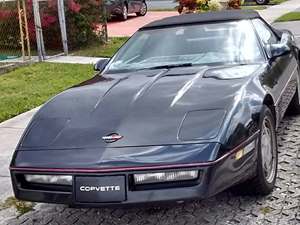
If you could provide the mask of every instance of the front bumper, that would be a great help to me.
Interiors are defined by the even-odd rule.
[[[255,171],[256,151],[252,151],[237,161],[233,155],[211,166],[188,168],[194,170],[199,170],[200,172],[198,179],[191,181],[177,182],[165,184],[156,184],[137,186],[133,184],[133,174],[140,173],[146,173],[150,170],[142,171],[130,171],[106,173],[92,173],[70,172],[64,173],[52,172],[24,171],[11,169],[11,174],[14,191],[16,198],[21,200],[37,202],[41,202],[72,205],[78,207],[99,207],[104,206],[127,205],[143,204],[148,203],[154,204],[159,202],[180,201],[200,199],[206,198],[214,195],[235,184],[252,176]],[[118,202],[92,202],[86,203],[77,201],[76,199],[74,178],[79,176],[90,177],[115,176],[125,176],[126,197],[124,201]],[[48,185],[36,186],[24,185],[24,181],[22,178],[24,174],[60,174],[73,176],[73,185],[66,189],[61,189]],[[155,172],[170,171],[169,168],[164,170],[155,170]],[[187,168],[179,168],[179,170],[183,170]]]
[[[109,206],[132,205],[149,203],[152,204],[164,202],[171,202],[208,198],[222,191],[235,184],[251,177],[255,172],[257,155],[256,146],[241,157],[236,158],[239,150],[245,148],[251,143],[257,143],[257,138],[258,132],[250,138],[234,149],[215,161],[211,161],[199,163],[165,165],[147,166],[143,166],[128,168],[93,169],[73,169],[67,168],[57,169],[35,168],[10,166],[13,187],[16,198],[27,201],[72,205],[78,207],[96,207]],[[80,202],[76,196],[76,177],[83,177],[99,178],[104,177],[116,177],[124,177],[124,182],[125,196],[123,200],[118,202],[111,201],[107,202],[98,201],[92,202]],[[180,170],[199,170],[199,176],[196,180],[154,184],[140,185],[136,185],[133,180],[133,175],[140,173],[177,171]],[[69,186],[43,185],[33,185],[25,181],[24,174],[65,175],[71,175],[73,178],[73,184]]]
[[[21,176],[25,173],[17,171],[11,173],[16,198],[27,201],[52,203],[59,204],[65,204],[80,207],[95,207],[119,205],[128,205],[163,202],[188,200],[189,199],[197,199],[208,195],[208,191],[207,178],[204,178],[203,173],[197,180],[164,184],[139,185],[139,186],[133,184],[132,177],[132,173],[128,172],[118,173],[100,174],[102,173],[90,174],[83,173],[74,174],[66,173],[73,176],[73,183],[72,187],[58,190],[54,189],[56,188],[50,185],[40,185],[39,187],[35,186],[24,185]],[[125,180],[126,190],[125,194],[126,196],[124,201],[118,202],[81,202],[76,199],[75,182],[75,177],[83,177],[93,177],[97,178],[102,177],[107,177],[124,176]],[[207,173],[206,169],[201,168],[201,171],[205,171]],[[54,173],[46,173],[50,175]]]

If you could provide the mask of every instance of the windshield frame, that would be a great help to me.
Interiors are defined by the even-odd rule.
[[[185,24],[179,25],[175,25],[162,27],[160,28],[154,28],[143,30],[139,30],[132,35],[118,50],[110,59],[108,64],[106,66],[102,73],[105,74],[110,74],[132,72],[142,70],[148,70],[149,68],[130,69],[126,70],[109,70],[110,67],[114,60],[127,45],[131,40],[142,32],[154,30],[162,30],[162,29],[166,30],[172,28],[181,27],[192,26],[196,26],[210,24],[222,24],[247,21],[252,30],[253,34],[255,38],[255,41],[263,59],[263,61],[254,61],[250,63],[246,63],[246,65],[249,64],[264,63],[268,60],[266,54],[264,47],[263,47],[259,38],[256,30],[253,24],[252,19],[245,19],[241,20],[238,20],[222,21],[199,23],[191,24],[183,25]],[[220,63],[192,64],[192,66],[227,66],[242,65],[239,63],[231,63],[223,62],[225,63]]]

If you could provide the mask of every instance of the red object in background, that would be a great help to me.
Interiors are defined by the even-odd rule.
[[[69,46],[71,48],[75,48],[79,46],[83,46],[96,41],[101,42],[103,34],[101,25],[103,21],[100,8],[102,0],[66,0],[65,5],[66,24]],[[45,48],[56,50],[62,48],[61,43],[61,37],[60,30],[57,7],[57,0],[47,0],[39,2],[39,8],[41,23],[44,38]],[[0,9],[0,18],[1,28],[6,38],[2,40],[12,40],[7,44],[14,48],[18,48],[20,43],[19,36],[18,12],[15,4],[7,4],[4,8]],[[36,46],[36,33],[34,21],[33,4],[33,0],[26,0],[27,17],[28,21],[29,38],[32,46]]]
[[[5,20],[13,16],[16,16],[17,11],[16,13],[16,11],[6,10],[0,10],[0,20]]]
[[[75,2],[73,1],[75,0],[69,0],[68,3],[68,8],[73,12],[78,13],[79,12],[81,8],[80,4],[79,4]]]
[[[57,18],[54,16],[46,14],[45,13],[42,17],[42,22],[41,20],[42,26],[43,27],[45,27],[46,28],[57,22]]]

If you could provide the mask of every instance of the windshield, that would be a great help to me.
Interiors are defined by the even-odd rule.
[[[245,64],[261,62],[264,58],[258,43],[250,21],[244,20],[245,21],[227,22],[184,26],[150,30],[139,31],[124,45],[111,61],[107,68],[108,72],[123,72],[133,70],[147,69],[165,67],[170,67],[178,65],[183,66],[221,64]]]

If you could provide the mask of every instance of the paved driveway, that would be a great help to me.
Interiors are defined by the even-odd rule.
[[[108,23],[108,33],[109,37],[115,37],[130,36],[136,32],[139,28],[153,21],[157,20],[176,15],[178,15],[178,12],[174,12],[170,11],[172,12],[148,12],[146,16],[142,17],[138,17],[134,15],[130,15],[127,21],[119,21],[115,19],[114,19]]]

